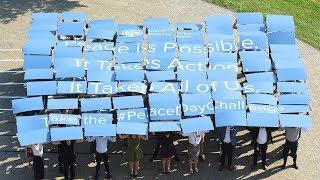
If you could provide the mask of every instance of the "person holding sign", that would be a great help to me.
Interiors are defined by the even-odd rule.
[[[118,136],[122,139],[127,139],[128,143],[127,152],[128,159],[130,167],[130,171],[132,176],[136,177],[138,176],[139,162],[143,157],[143,154],[141,146],[140,139],[147,140],[148,140],[148,138],[147,136],[135,135],[120,135]]]
[[[103,160],[105,166],[105,170],[107,174],[107,178],[110,179],[111,179],[110,168],[109,170],[108,153],[107,154],[108,146],[108,141],[115,142],[116,140],[116,138],[114,137],[88,137],[87,139],[89,142],[96,141],[96,161],[97,163],[96,168],[96,172],[95,177],[98,178],[99,176],[100,165],[102,160]]]
[[[188,136],[189,145],[188,148],[188,154],[189,164],[190,170],[189,168],[190,173],[197,172],[199,172],[197,165],[198,165],[198,161],[200,153],[200,145],[201,141],[204,136],[204,132],[196,132],[185,134],[184,135],[181,131],[181,135],[186,136]],[[194,170],[193,167],[193,163],[194,165]]]
[[[256,167],[257,163],[258,155],[261,154],[262,163],[261,168],[264,170],[266,170],[266,163],[267,147],[269,140],[272,144],[273,143],[272,138],[271,131],[272,133],[272,128],[266,127],[253,127],[255,128],[251,128],[250,132],[252,137],[251,143],[253,146],[254,150],[253,159],[253,163],[251,168],[253,171]]]
[[[171,171],[170,167],[171,163],[171,159],[174,155],[176,152],[174,145],[174,140],[172,134],[169,132],[165,132],[162,136],[160,140],[160,150],[162,166],[162,172],[165,173],[170,173]]]
[[[221,154],[220,155],[220,164],[219,171],[221,171],[223,170],[226,157],[228,157],[228,168],[231,172],[233,170],[232,166],[233,150],[236,144],[236,128],[232,126],[225,126],[221,127],[218,127],[218,133],[219,137]]]
[[[33,157],[33,162],[34,174],[34,178],[37,180],[43,179],[44,177],[44,168],[43,151],[43,145],[41,144],[33,144],[35,145],[31,145],[32,151],[34,156]]]
[[[75,169],[74,171],[75,166],[75,162],[76,158],[74,148],[75,144],[75,140],[68,140],[66,141],[62,141],[61,144],[62,152],[61,156],[63,163],[64,171],[64,175],[65,179],[68,179],[69,169],[70,169],[71,180],[75,178]]]
[[[290,155],[293,159],[293,167],[296,169],[298,169],[297,162],[296,164],[297,156],[298,141],[301,135],[301,128],[293,127],[288,127],[283,129],[285,129],[285,136],[286,140],[284,146],[283,153],[283,157],[284,163],[283,161],[282,169],[286,168],[287,158],[290,150]]]

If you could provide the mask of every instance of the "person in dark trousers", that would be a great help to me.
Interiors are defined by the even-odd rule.
[[[290,155],[293,159],[293,167],[296,169],[298,169],[297,162],[296,164],[297,159],[297,155],[298,141],[301,135],[301,128],[293,127],[288,127],[283,129],[285,129],[285,136],[286,140],[284,145],[283,154],[283,159],[284,161],[282,167],[284,169],[286,167],[287,159],[290,151]]]
[[[250,128],[251,138],[252,136],[251,143],[252,145],[254,150],[252,167],[251,168],[253,171],[256,167],[259,154],[261,155],[262,163],[261,168],[264,170],[266,170],[266,163],[267,147],[269,142],[273,143],[272,139],[272,135],[271,132],[272,132],[274,128],[264,127],[253,127],[255,128]]]
[[[232,162],[233,156],[233,152],[234,148],[236,145],[236,127],[232,126],[225,126],[223,127],[218,127],[218,132],[220,144],[220,152],[221,150],[220,159],[220,164],[219,171],[222,171],[224,167],[224,162],[225,164],[226,157],[228,157],[228,168],[231,172],[233,169]]]
[[[153,154],[150,160],[151,162],[157,159],[160,150],[161,144],[161,140],[160,142],[162,134],[160,133],[155,133],[155,135],[159,137],[157,143],[154,148]],[[180,160],[176,152],[175,152],[173,156],[173,159],[177,162],[181,161]],[[173,137],[173,134],[172,135]]]
[[[160,139],[160,150],[162,166],[162,172],[165,173],[170,173],[171,171],[171,160],[172,156],[176,153],[176,150],[174,144],[174,140],[172,136],[172,133],[168,132],[165,132]]]
[[[62,156],[63,150],[62,144],[57,144],[58,152],[58,158],[59,172],[63,174],[64,173],[64,169]]]
[[[32,150],[34,157],[33,155],[33,160],[34,178],[37,180],[43,179],[44,177],[44,168],[43,151],[43,145],[41,144],[33,144],[35,145],[31,145]]]
[[[96,141],[96,160],[97,164],[96,167],[96,171],[95,178],[97,178],[99,177],[99,173],[102,160],[103,160],[105,167],[105,171],[107,174],[107,178],[110,179],[111,179],[110,168],[109,169],[108,154],[107,152],[108,148],[108,141],[115,142],[117,138],[113,137],[88,137],[87,139],[89,142]]]
[[[62,158],[64,169],[64,175],[65,179],[68,179],[69,177],[69,169],[70,171],[70,178],[73,179],[75,178],[75,162],[76,158],[74,148],[75,144],[75,140],[66,140],[68,141],[63,141],[61,142],[62,152]]]

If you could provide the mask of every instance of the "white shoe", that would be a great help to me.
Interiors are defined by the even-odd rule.
[[[193,173],[193,169],[191,167],[189,171],[191,172],[189,173]]]
[[[198,173],[199,171],[197,167],[195,167],[195,172]]]

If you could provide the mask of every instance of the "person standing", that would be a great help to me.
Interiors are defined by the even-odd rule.
[[[117,138],[113,137],[93,137],[86,139],[90,142],[96,141],[96,164],[97,162],[96,168],[96,172],[95,177],[98,178],[99,176],[99,174],[101,162],[103,160],[105,167],[105,171],[107,174],[107,178],[110,179],[111,179],[110,168],[109,169],[108,154],[107,152],[108,148],[108,141],[115,142]]]
[[[120,135],[118,136],[122,139],[127,139],[128,145],[127,149],[127,153],[130,169],[131,175],[135,177],[139,176],[138,175],[138,171],[140,164],[140,162],[139,162],[143,157],[143,152],[141,146],[140,139],[147,140],[148,140],[148,138],[147,136],[135,135]]]
[[[273,143],[271,134],[272,128],[259,127],[255,127],[251,129],[252,140],[251,141],[252,144],[254,149],[253,159],[253,163],[251,168],[253,171],[256,167],[259,153],[260,154],[261,154],[262,163],[261,168],[264,170],[266,170],[266,159],[268,142],[272,142]]]
[[[75,162],[76,158],[74,148],[75,144],[75,140],[66,140],[68,141],[63,141],[61,142],[62,152],[61,156],[62,158],[64,170],[64,175],[65,179],[68,179],[69,177],[69,169],[70,171],[70,178],[73,179],[75,178]]]
[[[284,163],[283,161],[282,169],[286,168],[287,158],[290,151],[290,155],[293,159],[293,167],[296,169],[298,169],[297,162],[296,164],[297,159],[297,155],[298,141],[301,135],[301,128],[293,127],[288,127],[283,129],[285,129],[285,136],[286,140],[284,146],[283,153],[283,157]]]
[[[43,151],[43,145],[41,144],[33,144],[35,145],[31,145],[32,150],[34,157],[33,155],[33,160],[34,178],[37,180],[43,179],[44,177],[44,168]]]
[[[220,144],[220,152],[221,150],[220,159],[220,164],[219,171],[221,171],[223,170],[226,157],[228,157],[228,168],[231,172],[233,169],[232,165],[233,153],[234,148],[236,145],[236,128],[233,126],[223,126],[225,127],[220,127],[218,128],[218,132]]]
[[[193,133],[184,134],[182,133],[183,136],[188,136],[189,145],[188,146],[188,160],[190,170],[189,168],[190,173],[197,172],[199,172],[197,165],[198,165],[198,161],[200,153],[200,143],[203,137],[204,137],[204,133],[202,132],[191,132]],[[194,170],[193,167],[193,163],[194,165]]]
[[[156,132],[158,133],[153,134],[158,137],[157,140],[157,142],[154,148],[153,154],[151,158],[150,157],[150,162],[152,162],[157,159],[157,157],[160,151],[161,145],[161,138],[163,134],[164,133]],[[180,162],[180,160],[176,152],[176,150],[173,156],[173,158],[176,162]],[[173,134],[170,135],[173,136]]]
[[[174,145],[174,140],[172,134],[169,132],[165,132],[162,136],[160,140],[160,150],[162,166],[162,172],[165,173],[170,173],[171,171],[171,159],[174,155],[176,152]]]

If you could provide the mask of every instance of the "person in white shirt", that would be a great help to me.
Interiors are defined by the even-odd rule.
[[[188,148],[188,157],[189,161],[190,173],[197,172],[199,172],[197,165],[198,165],[198,161],[200,152],[200,145],[201,141],[204,136],[204,132],[195,132],[186,134],[180,133],[184,136],[188,136],[189,145]],[[194,165],[194,170],[193,167],[193,163]]]
[[[272,141],[272,139],[271,132],[273,128],[266,127],[268,128],[262,127],[255,127],[250,130],[252,137],[251,143],[253,144],[254,152],[253,157],[253,161],[251,169],[254,170],[256,167],[259,154],[261,154],[261,158],[262,162],[261,167],[263,170],[266,170],[266,164],[267,146],[269,141],[273,142]]]
[[[301,133],[301,128],[293,127],[288,127],[283,129],[285,129],[285,136],[286,140],[284,146],[283,153],[283,157],[284,163],[283,161],[282,169],[286,168],[287,158],[290,151],[290,155],[293,159],[293,167],[296,169],[298,169],[297,162],[296,164],[297,156],[298,140],[299,140]]]
[[[102,137],[99,136],[95,137],[88,137],[87,139],[89,142],[96,141],[96,164],[97,162],[96,169],[96,173],[95,177],[97,178],[99,175],[101,161],[103,160],[105,166],[105,170],[107,174],[107,178],[110,179],[111,179],[110,168],[109,169],[108,154],[107,152],[108,148],[108,141],[114,142],[116,141],[116,137]]]
[[[43,179],[44,177],[44,168],[43,151],[43,145],[41,144],[35,144],[30,146],[32,148],[33,156],[34,154],[33,159],[34,177],[37,180]]]

